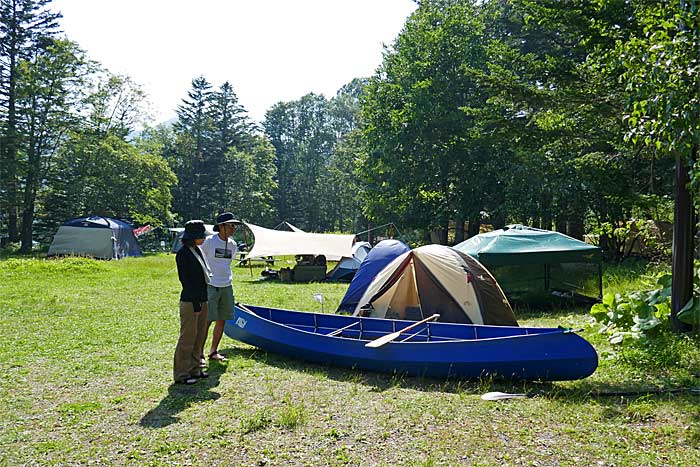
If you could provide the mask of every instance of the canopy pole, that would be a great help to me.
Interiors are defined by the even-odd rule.
[[[249,257],[247,253],[246,257],[249,267],[251,278],[253,277],[252,264],[250,257]],[[246,230],[245,224],[243,224],[243,231],[244,241],[247,245],[248,244]],[[250,246],[248,246],[248,254],[250,251]]]

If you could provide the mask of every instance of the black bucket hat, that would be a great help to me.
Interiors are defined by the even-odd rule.
[[[216,225],[212,228],[215,232],[219,232],[219,225],[221,224],[228,223],[233,224],[240,223],[240,221],[234,218],[233,214],[229,212],[225,212],[218,215],[215,222]]]
[[[190,220],[185,223],[185,229],[182,238],[184,240],[189,240],[202,239],[206,237],[205,226],[202,220]]]

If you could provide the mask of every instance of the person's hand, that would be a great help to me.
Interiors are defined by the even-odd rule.
[[[193,305],[194,313],[198,313],[201,312],[202,308],[202,304],[199,302],[193,302]]]

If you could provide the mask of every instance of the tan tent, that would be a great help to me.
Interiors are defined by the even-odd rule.
[[[385,318],[419,320],[437,313],[441,315],[439,321],[474,324],[518,326],[511,307],[497,282],[485,267],[469,256],[451,248],[439,245],[428,245],[407,252],[398,257],[377,274],[356,306],[354,314]]]

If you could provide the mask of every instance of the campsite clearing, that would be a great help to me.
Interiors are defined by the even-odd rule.
[[[581,465],[700,466],[700,394],[690,392],[651,394],[633,393],[641,388],[699,387],[700,351],[695,340],[670,338],[659,344],[617,352],[589,326],[587,310],[556,310],[516,315],[521,325],[538,326],[558,325],[584,327],[583,336],[593,342],[602,359],[596,374],[578,382],[516,384],[490,381],[444,381],[367,373],[309,364],[260,351],[225,338],[221,347],[230,360],[210,367],[210,378],[190,387],[171,386],[172,355],[177,333],[176,306],[179,288],[172,254],[105,262],[78,258],[56,260],[0,259],[0,364],[3,370],[0,393],[0,466],[39,465],[221,465],[267,466],[374,465],[577,466]],[[234,270],[236,298],[243,302],[310,311],[321,311],[312,294],[324,294],[326,311],[335,309],[348,284],[292,284],[259,281],[259,267],[252,279],[246,271]],[[613,275],[606,271],[605,286],[620,290],[635,287],[625,270],[615,269]],[[532,398],[487,402],[479,397],[489,391],[534,394]]]

